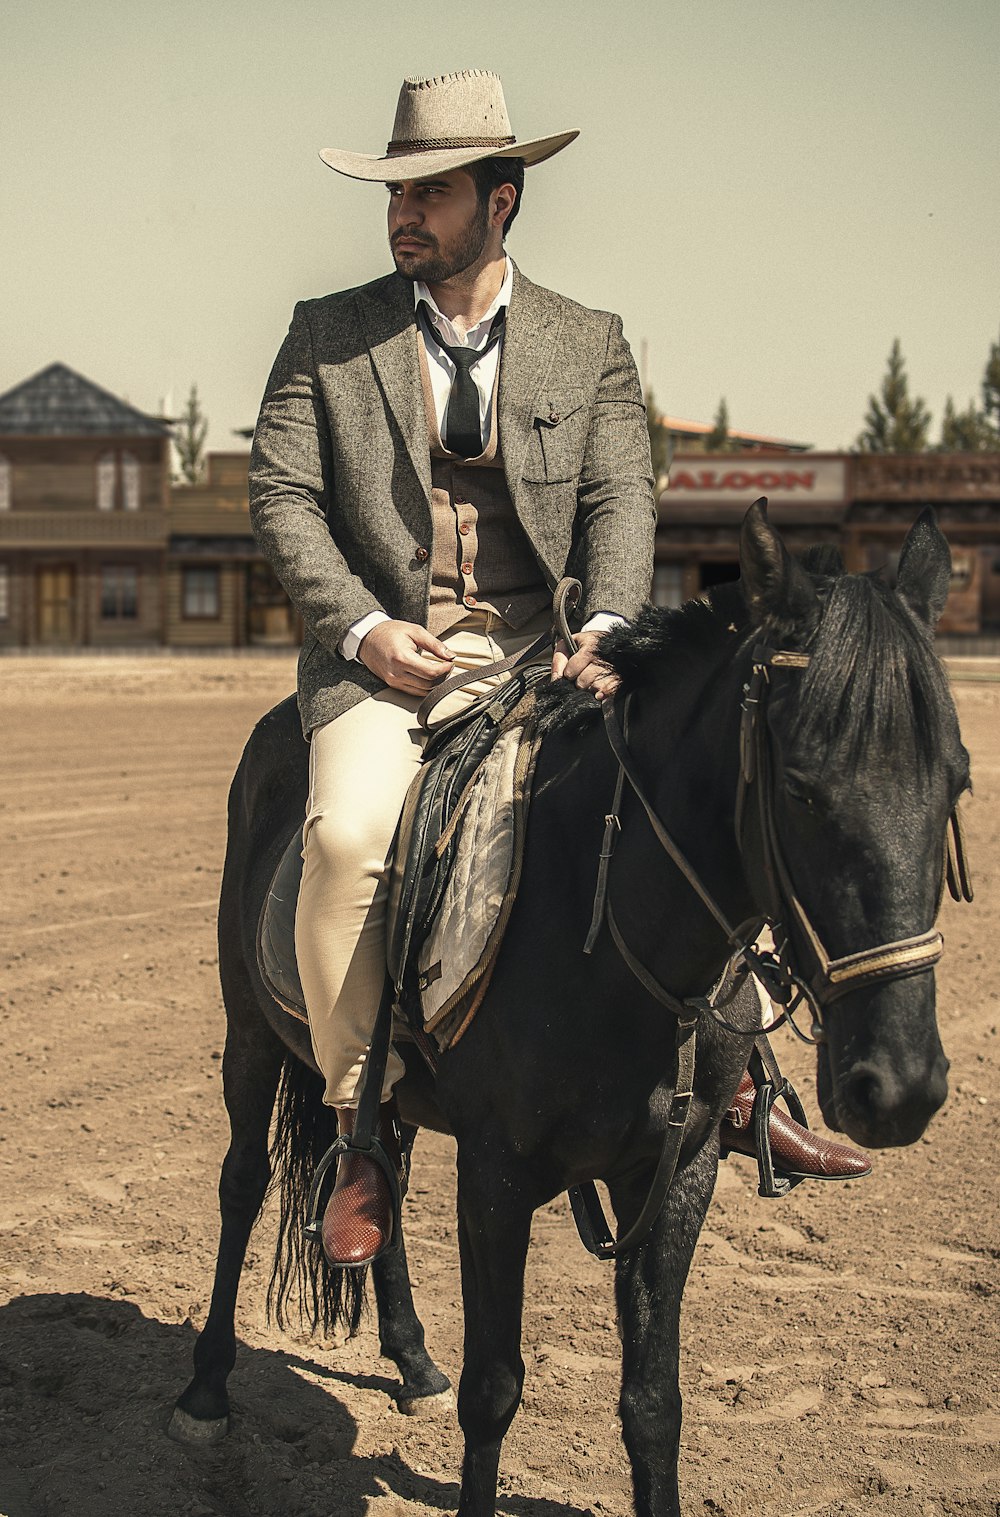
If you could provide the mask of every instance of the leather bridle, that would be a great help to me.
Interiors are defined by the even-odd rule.
[[[766,889],[766,913],[734,927],[669,833],[648,796],[627,740],[632,695],[625,696],[619,723],[616,697],[601,703],[606,735],[619,766],[613,801],[605,823],[592,916],[583,952],[591,953],[605,919],[619,954],[646,991],[677,1017],[677,1076],[661,1154],[649,1195],[634,1225],[615,1243],[592,1185],[574,1187],[569,1194],[583,1243],[601,1259],[626,1252],[646,1235],[664,1200],[677,1167],[693,1093],[697,1024],[706,1014],[732,1034],[755,1039],[786,1021],[803,1041],[824,1042],[823,1012],[835,1000],[864,986],[901,979],[932,969],[942,955],[943,939],[936,929],[834,959],[830,957],[796,892],[782,852],[775,822],[774,791],[779,767],[773,762],[766,712],[772,669],[802,670],[809,666],[810,654],[758,645],[753,650],[751,675],[743,690],[735,828],[741,856],[745,861],[747,809],[754,803],[759,824]],[[629,948],[616,921],[609,897],[609,869],[622,828],[621,807],[626,781],[641,804],[655,837],[724,933],[731,954],[724,973],[708,996],[680,998],[667,990]],[[734,997],[749,973],[753,973],[784,1012],[767,1027],[742,1028],[726,1020],[720,1012]],[[938,905],[946,882],[953,899],[971,901],[973,895],[958,807],[951,812]],[[789,923],[796,925],[809,962],[803,971],[792,963]],[[804,999],[814,1014],[811,1037],[797,1029],[792,1015]],[[755,947],[763,928],[769,927],[777,947],[773,952]]]

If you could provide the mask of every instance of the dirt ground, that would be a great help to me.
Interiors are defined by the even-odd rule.
[[[402,1417],[393,1405],[394,1369],[378,1359],[373,1325],[347,1344],[322,1343],[269,1328],[261,1306],[272,1237],[266,1218],[254,1238],[238,1311],[233,1433],[222,1446],[191,1452],[163,1435],[208,1306],[216,1239],[216,1178],[227,1140],[219,1077],[224,1025],[213,940],[228,781],[251,723],[294,683],[289,657],[19,659],[0,662],[0,808],[4,975],[0,1003],[7,1052],[0,1098],[0,1513],[12,1517],[430,1517],[455,1510],[460,1449],[454,1410],[424,1421]],[[950,1101],[919,1145],[878,1156],[874,1178],[844,1186],[803,1185],[783,1202],[758,1200],[750,1161],[725,1163],[686,1294],[682,1379],[686,1405],[682,1466],[685,1513],[732,1517],[996,1517],[1000,1512],[1000,1238],[996,1142],[1000,1119],[1000,988],[988,954],[1000,936],[1000,684],[967,682],[956,689],[977,790],[967,810],[978,896],[974,907],[945,906],[946,953],[939,975],[940,1024],[953,1071]],[[538,1215],[530,1255],[525,1329],[526,1397],[504,1450],[500,1510],[510,1517],[623,1517],[633,1509],[615,1409],[619,1358],[609,1269],[584,1254],[563,1201]],[[436,1360],[457,1381],[461,1334],[451,1146],[424,1135],[406,1214],[416,1297]],[[809,1053],[781,1034],[777,1048],[815,1112]]]

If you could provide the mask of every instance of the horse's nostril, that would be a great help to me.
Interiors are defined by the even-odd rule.
[[[855,1072],[847,1083],[845,1094],[852,1108],[870,1118],[882,1116],[886,1106],[884,1085],[881,1076],[872,1069],[862,1069]]]

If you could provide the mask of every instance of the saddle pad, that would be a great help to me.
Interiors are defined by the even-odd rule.
[[[533,745],[521,725],[502,733],[470,782],[448,828],[454,839],[452,863],[440,904],[417,956],[418,983],[425,1027],[433,1032],[488,970],[487,950],[500,944],[491,943],[512,883],[518,851],[519,811],[523,806],[526,781],[531,777]],[[437,845],[441,851],[448,843],[447,833]]]

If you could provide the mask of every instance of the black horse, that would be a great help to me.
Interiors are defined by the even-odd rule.
[[[826,1121],[869,1147],[913,1143],[945,1099],[947,1065],[935,1027],[932,925],[940,899],[947,820],[968,781],[968,760],[931,634],[948,592],[950,553],[928,512],[906,538],[894,591],[875,576],[846,575],[830,549],[801,564],[789,558],[759,502],[744,522],[741,581],[677,612],[647,611],[604,644],[630,698],[627,743],[650,804],[725,916],[736,924],[774,912],[775,868],[796,901],[788,926],[795,960],[812,965],[822,943],[829,975],[819,991],[818,1095]],[[606,1180],[622,1232],[640,1214],[660,1152],[678,1066],[675,1020],[626,964],[622,950],[676,997],[699,997],[717,979],[733,949],[717,920],[664,852],[636,795],[626,786],[608,890],[616,937],[604,926],[589,957],[580,952],[590,924],[599,850],[619,768],[593,700],[568,687],[553,687],[548,731],[539,760],[520,890],[489,992],[470,1030],[441,1060],[435,1089],[409,1071],[398,1093],[406,1120],[447,1126],[457,1136],[465,1347],[458,1407],[465,1445],[459,1517],[493,1517],[500,1445],[518,1406],[524,1373],[520,1350],[523,1272],[533,1211],[564,1189],[594,1176]],[[287,704],[274,710],[253,733],[234,783],[220,923],[221,965],[230,1027],[223,1070],[234,1138],[221,1177],[223,1233],[211,1313],[196,1349],[196,1374],[174,1414],[180,1435],[221,1431],[228,1411],[224,1382],[234,1360],[233,1309],[244,1246],[268,1182],[267,1129],[283,1058],[286,1091],[295,1085],[287,1049],[308,1062],[307,1037],[266,996],[256,974],[253,934],[268,878],[304,804],[304,757]],[[678,1322],[682,1290],[717,1172],[719,1122],[744,1066],[748,1039],[702,1016],[693,1095],[676,1177],[650,1233],[616,1260],[616,1292],[624,1354],[620,1411],[640,1515],[679,1514],[676,1472],[680,1422]],[[383,1349],[402,1370],[401,1404],[412,1406],[447,1389],[426,1354],[406,1282],[404,1255],[387,1254],[373,1268]],[[733,805],[749,760],[740,750],[742,711],[768,685],[760,752],[769,754],[769,811],[747,804],[736,830]],[[316,1082],[278,1117],[301,1182],[328,1137]],[[726,1021],[749,1029],[759,1014],[750,986],[725,1010]],[[332,1287],[314,1276],[313,1305]],[[283,1232],[297,1225],[286,1199]],[[767,663],[758,645],[781,651]]]

